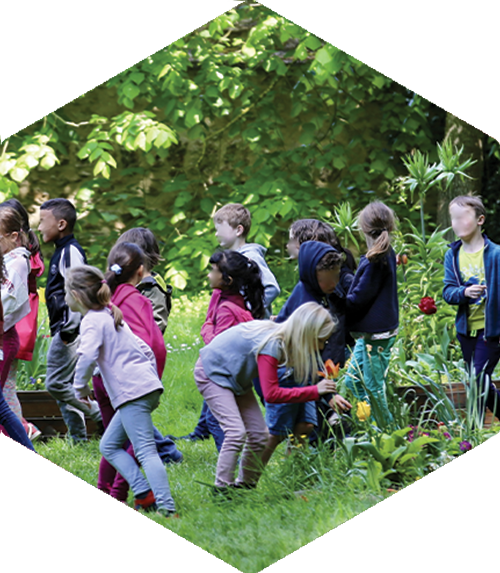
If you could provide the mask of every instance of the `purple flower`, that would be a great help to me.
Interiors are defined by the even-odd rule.
[[[444,432],[443,435],[446,439],[451,439],[451,435],[447,432]]]
[[[465,452],[471,450],[472,448],[472,444],[471,446],[470,442],[463,440],[465,441],[460,442],[459,446],[461,451]]]
[[[30,376],[30,384],[35,385],[36,383],[36,381],[34,377],[32,376]]]

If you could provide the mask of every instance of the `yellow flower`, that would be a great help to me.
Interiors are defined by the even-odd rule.
[[[41,377],[40,379],[39,377],[36,381],[37,384],[40,384],[42,381]]]
[[[357,416],[359,420],[363,422],[365,421],[370,417],[371,413],[371,408],[369,404],[365,401],[361,401],[363,402],[358,402],[357,407]]]
[[[443,384],[447,384],[449,381],[448,376],[446,374],[442,374],[441,377],[441,383]]]
[[[39,300],[40,302],[45,304],[46,301],[45,296],[45,288],[41,287],[40,286],[37,290],[39,296]]]

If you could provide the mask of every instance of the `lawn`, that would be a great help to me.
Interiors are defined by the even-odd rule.
[[[243,493],[233,501],[222,501],[214,497],[210,488],[196,482],[213,483],[217,454],[215,443],[211,440],[197,443],[179,442],[185,459],[181,464],[167,467],[173,496],[181,518],[167,520],[161,517],[151,518],[242,571],[248,573],[259,571],[372,506],[389,495],[385,489],[378,492],[368,487],[365,480],[355,474],[346,479],[347,469],[342,449],[334,454],[326,447],[315,450],[295,449],[290,456],[285,456],[284,445],[277,450],[264,474],[257,490]],[[182,435],[191,431],[197,422],[202,400],[194,382],[192,372],[201,342],[199,334],[209,299],[204,295],[193,302],[185,298],[177,303],[172,313],[165,337],[169,352],[163,381],[165,388],[160,407],[154,414],[154,422],[163,434]],[[92,485],[96,485],[100,457],[97,440],[72,446],[62,438],[36,445],[39,453]]]

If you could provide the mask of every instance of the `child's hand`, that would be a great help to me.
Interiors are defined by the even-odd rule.
[[[326,379],[324,380],[323,380],[317,384],[318,392],[320,396],[325,394],[332,393],[336,391],[336,382],[332,380]]]
[[[336,411],[346,411],[351,409],[352,405],[344,398],[338,394],[336,394],[329,402],[330,407]]]
[[[464,292],[465,296],[474,299],[480,298],[486,289],[486,285],[472,285],[468,287],[467,287]]]

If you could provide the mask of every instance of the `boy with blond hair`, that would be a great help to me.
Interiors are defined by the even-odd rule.
[[[269,268],[265,260],[266,248],[259,244],[245,242],[251,227],[251,216],[249,210],[241,204],[235,203],[231,203],[220,208],[213,216],[216,231],[215,235],[220,245],[223,249],[234,250],[239,252],[255,262],[260,268],[262,281],[265,291],[265,297],[266,317],[269,318],[272,313],[272,303],[281,291],[275,277]]]
[[[459,240],[451,243],[445,257],[445,272],[443,297],[446,302],[458,306],[455,324],[464,359],[475,375],[478,387],[478,397],[479,411],[483,417],[487,405],[496,417],[500,417],[500,393],[490,379],[500,357],[500,247],[488,239],[482,232],[486,212],[480,197],[474,196],[458,196],[451,201],[449,205],[452,227]],[[480,397],[484,392],[485,398]]]

